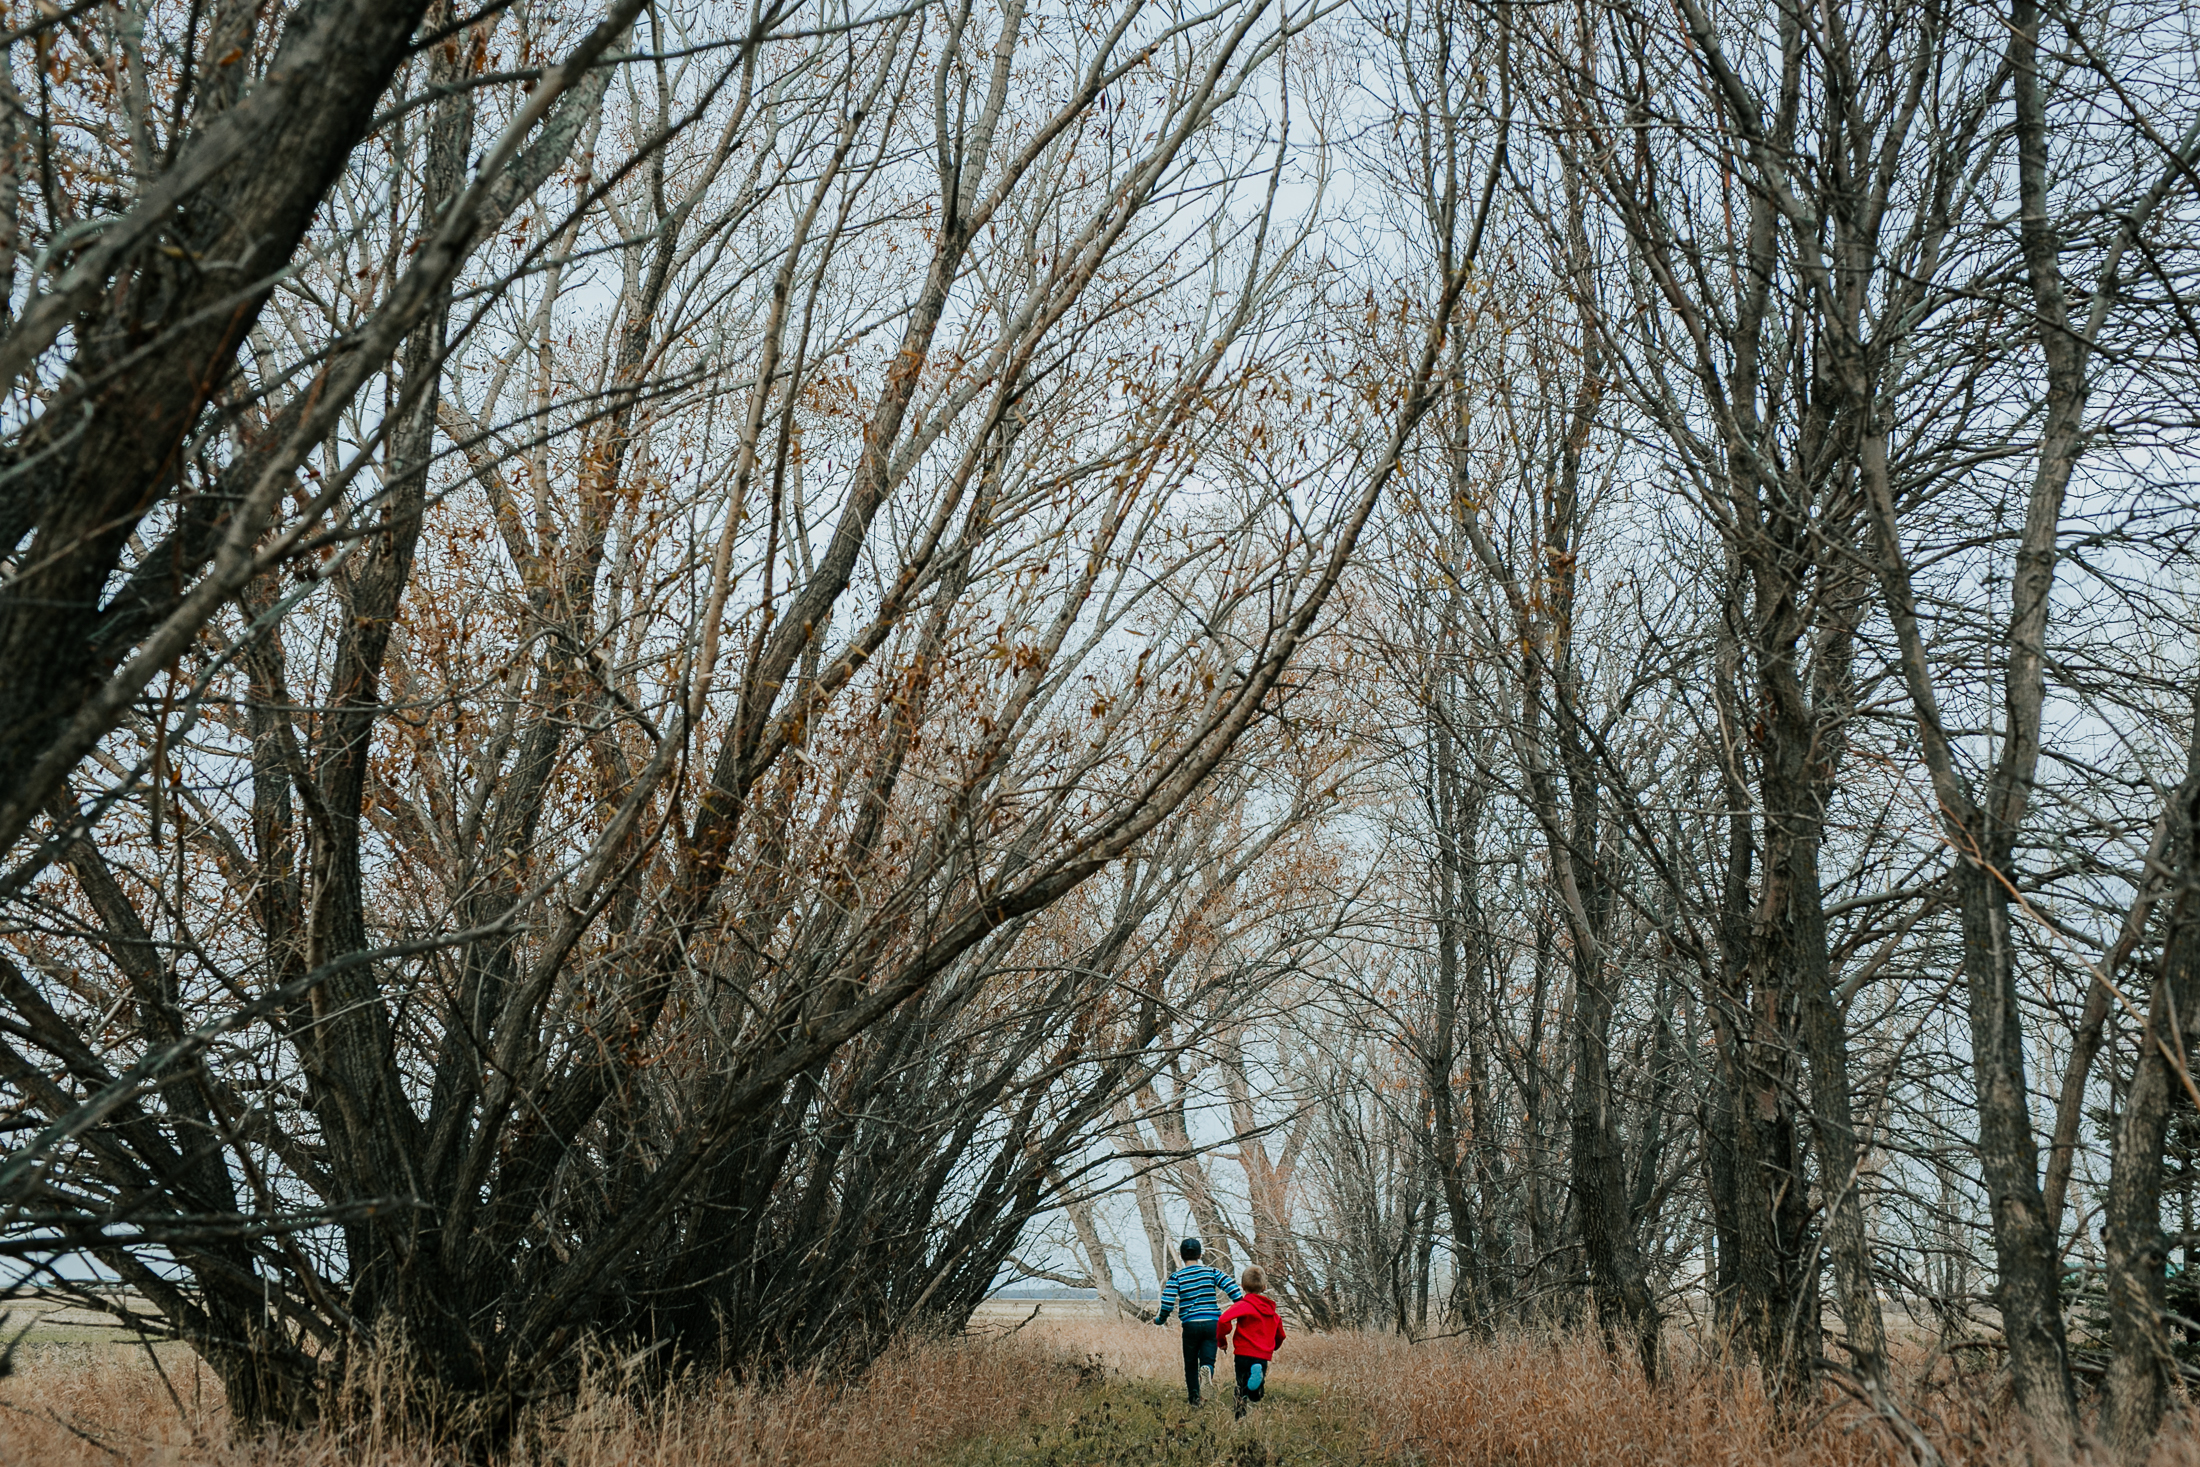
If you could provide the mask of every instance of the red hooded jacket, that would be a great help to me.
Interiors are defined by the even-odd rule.
[[[1286,1331],[1272,1301],[1264,1295],[1249,1293],[1223,1312],[1217,1324],[1217,1336],[1225,1347],[1246,1358],[1259,1361],[1270,1361],[1286,1336]]]

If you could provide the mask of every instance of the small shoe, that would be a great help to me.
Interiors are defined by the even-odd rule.
[[[1264,1363],[1255,1363],[1250,1367],[1248,1382],[1248,1388],[1253,1391],[1259,1391],[1262,1387],[1264,1376]]]
[[[1234,1418],[1242,1420],[1247,1414],[1248,1407],[1246,1398],[1241,1395],[1235,1401],[1233,1414]]]

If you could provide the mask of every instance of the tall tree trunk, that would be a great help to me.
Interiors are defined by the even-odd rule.
[[[1734,545],[1728,547],[1729,596],[1715,650],[1714,697],[1720,718],[1722,787],[1727,810],[1727,851],[1719,914],[1722,990],[1710,999],[1721,1070],[1713,1113],[1726,1127],[1714,1144],[1715,1189],[1725,1192],[1721,1267],[1733,1329],[1763,1371],[1767,1388],[1777,1402],[1799,1399],[1810,1377],[1819,1325],[1815,1273],[1804,1265],[1809,1217],[1794,1098],[1797,1093],[1795,1011],[1788,982],[1790,933],[1784,920],[1764,920],[1764,910],[1784,911],[1786,835],[1768,812],[1760,899],[1752,893],[1759,852],[1748,747],[1757,746],[1764,761],[1775,761],[1779,751],[1769,732],[1752,739],[1752,720],[1744,716],[1743,565]],[[1767,812],[1785,808],[1768,787]]]
[[[1455,1270],[1454,1308],[1472,1322],[1486,1318],[1487,1301],[1479,1288],[1479,1242],[1467,1192],[1454,1079],[1458,1061],[1462,952],[1469,938],[1462,916],[1464,882],[1468,879],[1461,846],[1472,837],[1464,827],[1470,805],[1463,795],[1448,698],[1444,698],[1431,719],[1434,747],[1431,798],[1437,845],[1435,892],[1436,977],[1430,1043],[1422,1058],[1430,1100],[1435,1169],[1449,1219]],[[1441,667],[1431,680],[1437,690],[1449,690],[1449,673]],[[1445,637],[1440,655],[1448,662],[1449,638]]]
[[[1761,771],[1767,833],[1766,874],[1760,910],[1770,956],[1767,978],[1792,996],[1793,1022],[1810,1077],[1810,1123],[1816,1139],[1824,1241],[1833,1266],[1836,1296],[1855,1370],[1877,1405],[1891,1404],[1885,1388],[1885,1329],[1873,1280],[1861,1192],[1862,1148],[1854,1127],[1846,1022],[1833,988],[1819,861],[1826,815],[1844,755],[1851,688],[1849,615],[1857,598],[1845,560],[1837,548],[1812,565],[1812,546],[1852,522],[1829,499],[1853,505],[1838,485],[1792,486],[1769,506],[1760,545],[1767,557],[1756,576],[1762,609],[1756,651],[1765,706]],[[1823,447],[1830,426],[1815,404],[1804,423],[1804,440]],[[1808,670],[1796,665],[1806,637],[1815,647]],[[1819,504],[1815,517],[1802,507]]]
[[[1659,1318],[1647,1286],[1631,1224],[1625,1164],[1620,1139],[1609,1052],[1614,1003],[1606,978],[1584,964],[1577,966],[1573,1045],[1574,1080],[1571,1116],[1572,1190],[1591,1280],[1591,1298],[1606,1331],[1622,1326],[1632,1336],[1644,1376],[1655,1381],[1659,1372]]]
[[[2117,1460],[2134,1467],[2148,1459],[2178,1372],[2171,1351],[2165,1299],[2168,1252],[2160,1217],[2164,1150],[2173,1104],[2193,1083],[2189,1066],[2200,991],[2200,871],[2194,856],[2200,841],[2200,691],[2195,692],[2186,776],[2172,798],[2167,820],[2171,902],[2163,951],[2122,1114],[2113,1135],[2111,1174],[2104,1219],[2111,1346],[2100,1432]]]

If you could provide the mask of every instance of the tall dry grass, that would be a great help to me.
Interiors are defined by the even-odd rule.
[[[1433,1467],[1896,1467],[1911,1460],[1895,1437],[1855,1402],[1831,1393],[1811,1408],[1780,1415],[1754,1380],[1676,1346],[1666,1384],[1647,1390],[1629,1365],[1586,1337],[1408,1343],[1386,1335],[1293,1336],[1274,1365],[1282,1409],[1255,1423],[1285,1461],[1303,1425],[1310,1460],[1380,1462]],[[508,1460],[513,1467],[895,1467],[983,1437],[1009,1445],[999,1460],[1026,1460],[1016,1447],[1041,1420],[1076,1419],[1100,1382],[1148,1400],[1174,1397],[1182,1374],[1177,1330],[1069,1314],[992,1317],[973,1338],[898,1347],[852,1383],[815,1373],[769,1387],[720,1377],[652,1393],[623,1390],[614,1367],[594,1372],[576,1398],[531,1416]],[[233,1440],[209,1378],[168,1356],[169,1389],[140,1356],[84,1351],[34,1358],[0,1386],[0,1467],[426,1467],[453,1459],[408,1427],[395,1376],[358,1378],[346,1407],[315,1431]],[[1913,1414],[1950,1467],[1996,1467],[2025,1460],[2006,1390],[1989,1371],[1958,1376],[1944,1359],[1933,1377],[1902,1382]],[[2200,1467],[2200,1435],[2189,1416],[2165,1436],[2152,1467]],[[1320,1420],[1304,1415],[1318,1392]]]
[[[1905,1467],[1916,1460],[1898,1434],[1856,1400],[1829,1388],[1811,1405],[1779,1413],[1752,1372],[1737,1373],[1683,1344],[1669,1355],[1667,1381],[1647,1389],[1629,1359],[1609,1353],[1593,1337],[1577,1335],[1465,1343],[1359,1336],[1341,1338],[1320,1364],[1326,1385],[1357,1405],[1370,1431],[1369,1456],[1439,1467],[1576,1467],[1606,1463],[1642,1467]],[[1897,1383],[1906,1411],[1948,1467],[2000,1467],[2028,1460],[2007,1385],[1990,1371],[1954,1373],[1944,1357],[1928,1377],[1917,1360]],[[2166,1428],[2151,1467],[2200,1467],[2200,1424],[2188,1413]]]
[[[595,1370],[573,1398],[525,1420],[508,1460],[516,1467],[809,1467],[883,1467],[917,1461],[941,1444],[1009,1429],[1033,1413],[1051,1410],[1092,1374],[1043,1351],[982,1338],[897,1347],[852,1382],[815,1372],[767,1386],[718,1376],[648,1393],[622,1390],[614,1367]],[[210,1377],[199,1377],[196,1397],[190,1365],[168,1361],[168,1386],[140,1355],[80,1351],[32,1357],[0,1384],[0,1467],[367,1467],[428,1467],[453,1461],[450,1450],[422,1437],[403,1406],[423,1388],[390,1369],[370,1370],[349,1384],[341,1409],[315,1430],[248,1436],[230,1433]]]
[[[1777,1413],[1753,1373],[1736,1373],[1677,1342],[1664,1387],[1647,1390],[1634,1367],[1589,1336],[1535,1336],[1486,1341],[1432,1340],[1414,1344],[1392,1334],[1294,1335],[1279,1354],[1272,1377],[1280,1387],[1314,1386],[1351,1411],[1363,1434],[1366,1459],[1428,1467],[1883,1467],[1913,1461],[1894,1435],[1855,1402],[1830,1392],[1813,1408]],[[2008,1402],[1990,1375],[1958,1379],[1943,1359],[1936,1380],[1904,1379],[1903,1392],[1916,1420],[1951,1467],[2022,1462]],[[1051,1352],[1092,1357],[1111,1373],[1173,1384],[1182,1377],[1177,1332],[1122,1322],[1040,1321],[1027,1327],[1031,1344]],[[2200,1467],[2200,1455],[2186,1455],[2190,1435],[2181,1434],[2161,1461],[2181,1467]]]

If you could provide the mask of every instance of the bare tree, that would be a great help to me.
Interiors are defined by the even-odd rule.
[[[146,372],[224,385],[160,431],[179,444],[87,539],[91,500],[26,489],[5,588],[11,669],[56,637],[60,593],[124,579],[93,662],[13,682],[11,945],[6,1085],[46,1126],[0,1172],[16,1254],[90,1250],[214,1362],[242,1419],[297,1419],[352,1349],[393,1336],[454,1389],[471,1428],[498,1434],[589,1330],[796,1362],[975,1306],[1052,1184],[1172,1054],[1170,940],[1232,863],[1304,821],[1293,794],[1265,821],[1240,747],[1264,723],[1421,415],[1459,281],[1437,281],[1406,362],[1368,353],[1305,289],[1321,271],[1273,200],[1297,153],[1278,61],[1313,13],[1253,4],[1212,13],[1128,4],[1096,24],[1026,10],[616,11],[575,41],[528,8],[344,40],[355,101],[313,111],[329,166],[282,182],[296,226],[240,278],[210,277],[128,339],[79,325],[68,370],[41,366],[87,270],[163,272],[230,246],[167,236],[159,185],[19,314],[22,473],[54,473],[89,381],[111,406]],[[306,44],[335,47],[359,17],[305,9],[240,101],[185,141],[172,187],[266,189],[225,138],[279,104]],[[1308,471],[1279,479],[1263,445],[1320,411]],[[1266,193],[1244,194],[1233,126],[1268,123]],[[495,85],[515,109],[470,182],[461,168]],[[1330,384],[1276,393],[1282,360],[1320,355]],[[197,57],[239,22],[222,10],[176,42]],[[817,1283],[860,1261],[876,1286],[829,1299]],[[138,312],[150,288],[131,283],[100,308]],[[1334,408],[1372,398],[1394,404],[1373,421]]]

